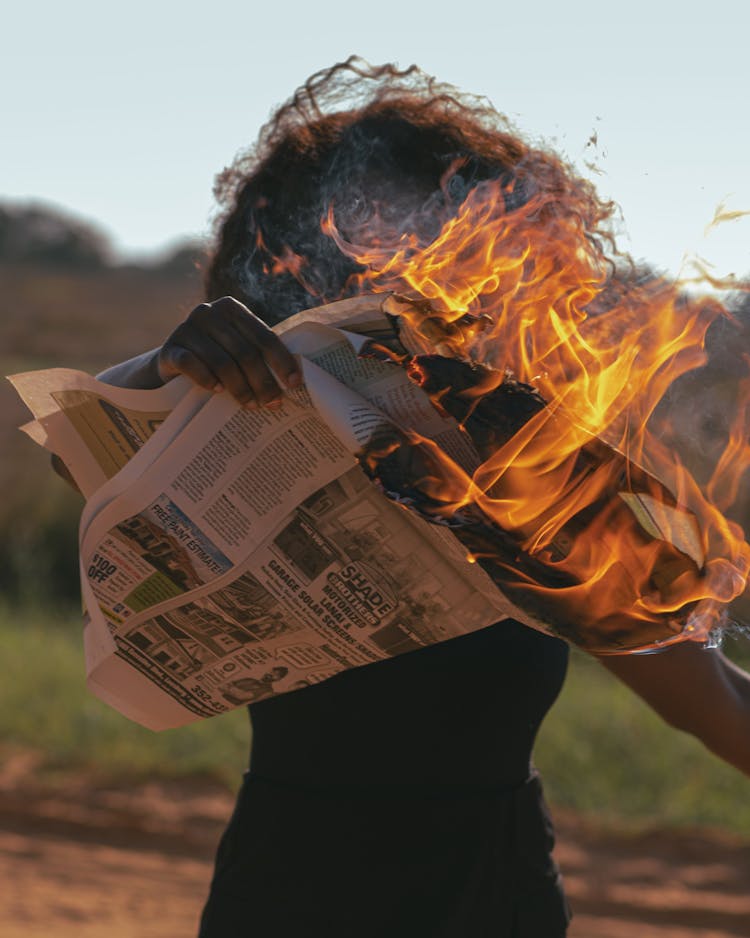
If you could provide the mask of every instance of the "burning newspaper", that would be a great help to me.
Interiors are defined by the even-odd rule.
[[[571,427],[569,417],[511,375],[452,357],[425,304],[382,295],[347,300],[300,314],[277,327],[289,349],[300,357],[305,383],[274,410],[245,411],[226,395],[213,395],[180,378],[155,391],[122,390],[63,368],[17,375],[10,379],[37,418],[24,428],[31,437],[60,456],[87,499],[80,525],[81,580],[86,614],[85,649],[89,687],[128,717],[157,730],[172,727],[324,680],[339,672],[470,632],[509,617],[603,654],[658,647],[709,633],[727,602],[743,590],[748,554],[720,530],[707,536],[705,503],[697,488],[674,498],[669,479],[656,477],[583,429]],[[530,462],[531,442],[572,437],[553,468]],[[562,501],[570,508],[562,517],[553,510]]]

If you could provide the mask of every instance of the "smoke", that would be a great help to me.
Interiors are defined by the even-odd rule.
[[[252,206],[246,241],[231,260],[231,276],[240,284],[242,292],[274,322],[307,307],[333,301],[359,292],[366,268],[354,260],[346,244],[391,255],[405,242],[415,251],[431,244],[480,180],[499,175],[499,168],[482,167],[476,157],[446,148],[444,138],[394,118],[364,121],[350,128],[320,165],[312,186],[294,182],[279,200]]]
[[[746,444],[750,436],[749,415],[740,414],[740,389],[750,376],[750,294],[736,294],[726,300],[728,315],[719,316],[711,325],[706,336],[706,360],[704,365],[680,377],[671,385],[654,414],[653,427],[659,438],[670,445],[701,487],[707,486],[733,435]],[[729,500],[721,497],[728,493],[717,492],[718,501],[727,500],[725,514],[742,525],[747,532],[750,528],[750,478],[744,474],[736,498]]]
[[[685,466],[703,491],[707,492],[728,519],[740,525],[747,539],[750,532],[750,408],[750,293],[736,293],[725,298],[726,313],[715,320],[707,331],[705,364],[681,376],[670,386],[651,419],[649,427],[661,442],[671,449],[676,459]],[[746,592],[728,606],[722,622],[712,631],[708,641],[709,646],[717,646],[726,638],[750,638],[750,597]]]

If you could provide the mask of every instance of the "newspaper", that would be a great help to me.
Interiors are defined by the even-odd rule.
[[[88,684],[94,693],[132,719],[155,730],[172,727],[322,681],[339,672],[479,629],[503,618],[522,616],[447,530],[429,524],[383,496],[359,467],[355,454],[378,426],[411,422],[467,467],[479,460],[468,438],[398,367],[357,357],[366,336],[310,321],[285,324],[285,344],[300,357],[305,383],[277,408],[247,411],[226,395],[211,394],[177,380],[156,391],[132,391],[107,386],[86,375],[62,369],[13,376],[11,381],[37,417],[24,430],[62,458],[87,499],[80,526],[81,583],[87,613],[84,634]],[[389,329],[378,305],[358,303],[348,308],[361,315],[348,326]],[[331,318],[341,322],[340,307]]]
[[[82,493],[87,499],[127,464],[132,457],[160,427],[186,395],[191,383],[181,377],[156,390],[143,391],[110,387],[84,373],[68,369],[56,368],[40,372],[29,372],[13,376],[9,379],[37,419],[20,428],[36,442],[55,453],[65,453],[65,462]]]
[[[212,394],[179,377],[158,390],[136,391],[111,387],[82,373],[61,369],[15,375],[11,381],[36,418],[22,429],[61,458],[86,499],[79,536],[87,680],[92,692],[130,718],[154,730],[173,727],[323,681],[340,672],[465,634],[509,617],[556,635],[543,603],[515,601],[504,571],[516,568],[533,579],[536,560],[521,557],[517,542],[478,519],[429,516],[407,495],[382,491],[365,471],[362,455],[378,437],[417,438],[470,479],[483,459],[466,427],[392,362],[364,354],[375,346],[397,358],[432,349],[414,330],[394,329],[392,299],[380,296],[347,300],[294,316],[276,328],[300,363],[304,382],[275,408],[244,410],[228,394]],[[677,548],[663,568],[666,587],[691,564],[695,572],[707,562],[696,518],[648,485],[617,494],[644,533]],[[566,637],[583,645],[608,642],[607,632],[578,636],[572,624]],[[570,548],[564,528],[551,546],[563,556]],[[499,559],[494,566],[481,558],[488,543]],[[686,623],[672,624],[676,636]]]

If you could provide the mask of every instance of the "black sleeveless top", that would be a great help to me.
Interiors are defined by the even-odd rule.
[[[567,645],[508,619],[483,630],[371,665],[344,672],[318,685],[260,702],[250,707],[254,736],[250,772],[268,778],[314,784],[345,783],[441,785],[494,784],[513,786],[527,778],[534,739],[540,723],[561,689],[567,663]]]
[[[215,875],[201,925],[200,938],[383,938],[563,938],[569,915],[551,853],[553,837],[539,782],[531,770],[531,751],[539,725],[561,688],[568,660],[565,644],[508,620],[475,633],[340,674],[321,684],[250,706],[254,737],[250,765],[232,819],[219,847]]]

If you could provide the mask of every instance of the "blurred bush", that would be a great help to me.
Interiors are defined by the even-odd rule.
[[[72,269],[86,269],[99,268],[110,264],[112,255],[111,246],[106,235],[94,226],[54,209],[34,204],[22,205],[0,205],[0,256],[5,262],[49,265]]]
[[[79,603],[77,551],[77,530],[82,501],[63,481],[53,477],[47,460],[30,459],[25,464],[20,461],[10,468],[10,484],[13,497],[2,501],[0,509],[0,593],[9,603],[35,606],[55,605],[70,608]]]

